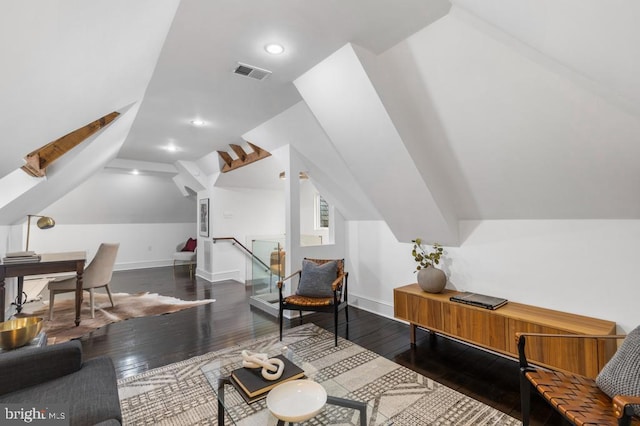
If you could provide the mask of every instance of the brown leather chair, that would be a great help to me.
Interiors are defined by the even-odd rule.
[[[283,314],[284,310],[298,310],[302,322],[302,311],[310,311],[332,313],[334,314],[335,337],[335,347],[338,343],[338,315],[339,311],[344,310],[347,323],[348,323],[348,311],[347,292],[348,272],[344,272],[344,259],[311,259],[305,258],[303,262],[303,269],[297,271],[277,282],[279,294],[279,318],[280,340],[282,340],[283,328]],[[300,293],[300,286],[306,279],[305,275],[303,271],[308,270],[305,261],[310,262],[315,265],[321,266],[336,261],[336,271],[335,276],[327,277],[328,278],[324,284],[326,287],[324,296],[311,296]],[[297,275],[298,277],[298,294],[294,294],[287,296],[283,295],[284,282]],[[307,275],[312,275],[310,271]]]
[[[562,338],[591,339],[598,339],[601,343],[609,339],[621,339],[627,337],[618,335],[581,335],[526,333],[516,333],[520,365],[520,377],[521,407],[523,419],[523,426],[528,426],[530,421],[530,405],[531,389],[535,390],[565,418],[570,424],[579,425],[616,425],[623,426],[640,424],[640,419],[635,414],[633,404],[640,404],[640,396],[616,395],[612,399],[598,387],[594,379],[577,374],[550,369],[539,368],[529,364],[525,354],[526,338],[531,337],[537,339]]]

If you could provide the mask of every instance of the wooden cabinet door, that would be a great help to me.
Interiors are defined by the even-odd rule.
[[[442,304],[440,301],[414,295],[410,296],[410,315],[414,323],[422,327],[432,330],[439,331],[443,331],[442,312]]]
[[[507,351],[506,332],[506,320],[503,316],[497,315],[492,311],[460,304],[450,303],[445,303],[443,307],[444,331],[449,334],[482,346],[504,352]]]
[[[396,289],[394,292],[394,315],[395,317],[406,321],[410,321],[409,315],[408,298],[408,294],[400,291]]]
[[[428,329],[440,331],[443,329],[442,322],[442,310],[440,301],[427,298],[417,295],[403,292],[395,290],[394,293],[394,313],[395,317],[405,320],[409,322]]]
[[[439,331],[443,331],[442,320],[442,302],[419,295],[401,291],[396,289],[393,293],[393,312],[396,317],[430,330]]]

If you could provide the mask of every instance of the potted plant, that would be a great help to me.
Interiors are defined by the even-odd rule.
[[[438,265],[443,254],[443,249],[438,243],[434,243],[432,247],[432,251],[427,251],[423,246],[422,238],[417,238],[413,241],[413,248],[411,253],[414,259],[417,263],[416,268],[418,283],[422,290],[432,293],[440,293],[446,287],[446,276],[443,271],[434,266]]]

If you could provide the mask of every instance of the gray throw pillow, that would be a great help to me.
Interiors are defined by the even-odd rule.
[[[626,336],[621,346],[599,374],[596,379],[596,383],[603,392],[611,397],[618,395],[640,396],[640,326],[638,326]],[[640,405],[634,405],[634,410],[636,415],[640,415]]]
[[[331,285],[337,277],[337,261],[332,261],[322,264],[318,264],[312,261],[303,259],[302,273],[296,294],[301,296],[312,297],[332,297],[333,293]]]

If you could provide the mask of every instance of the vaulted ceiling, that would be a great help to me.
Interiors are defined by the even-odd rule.
[[[404,226],[425,222],[423,217],[407,219],[397,215],[397,205],[418,205],[443,228],[452,228],[461,219],[556,219],[639,218],[640,156],[640,52],[639,3],[619,0],[522,0],[517,2],[457,0],[350,1],[244,0],[103,1],[85,2],[61,0],[36,6],[25,1],[2,6],[0,17],[0,50],[4,76],[0,86],[1,142],[0,180],[22,166],[25,154],[110,112],[122,112],[115,128],[93,137],[104,148],[66,162],[52,172],[58,183],[7,208],[0,202],[0,221],[7,223],[22,215],[25,203],[50,203],[114,158],[174,164],[178,161],[216,161],[210,154],[246,140],[271,151],[290,144],[300,154],[320,188],[334,194],[347,219],[386,219],[400,236]],[[273,71],[268,78],[260,82],[231,73],[238,62]],[[347,74],[360,76],[350,82],[365,91],[349,93],[349,88],[325,98]],[[263,50],[270,41],[282,44],[286,51],[277,57]],[[347,63],[333,56],[349,42],[354,49]],[[264,180],[264,167],[246,167],[233,172],[246,176],[256,172]],[[345,102],[350,96],[369,97],[367,105]],[[338,165],[343,171],[338,179],[333,171]],[[386,169],[392,157],[396,168]],[[372,102],[381,107],[372,113]],[[199,128],[192,120],[205,121]]]

